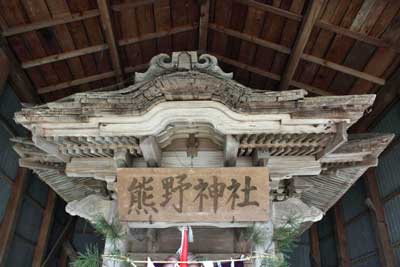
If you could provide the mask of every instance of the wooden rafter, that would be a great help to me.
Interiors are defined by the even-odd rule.
[[[0,266],[4,266],[11,243],[13,239],[15,229],[20,208],[22,204],[24,194],[27,184],[27,174],[28,170],[24,168],[19,168],[17,174],[15,181],[12,187],[11,196],[8,201],[4,217],[0,229],[1,242],[0,243]]]
[[[106,44],[99,44],[101,45],[97,45],[71,51],[53,55],[37,59],[24,62],[21,64],[24,69],[35,67],[41,65],[52,63],[63,60],[75,57],[77,57],[89,54],[98,52],[103,51],[108,49],[108,45]]]
[[[101,22],[106,38],[108,46],[110,51],[111,59],[114,71],[118,81],[124,81],[124,75],[123,70],[121,66],[118,48],[115,38],[110,13],[108,0],[97,0],[98,7],[100,12]]]
[[[396,262],[393,248],[391,245],[388,228],[385,217],[384,207],[379,195],[376,172],[374,168],[370,168],[365,174],[365,178],[364,179],[368,198],[371,200],[372,204],[371,211],[372,219],[375,229],[376,240],[378,245],[378,249],[380,261],[382,267],[396,267]]]
[[[385,85],[385,80],[381,78],[371,75],[367,73],[356,70],[343,65],[337,64],[315,56],[308,54],[302,54],[301,59],[344,73],[352,76],[372,82],[381,85]],[[212,30],[226,34],[240,39],[249,42],[254,43],[263,47],[272,49],[279,52],[286,54],[291,54],[291,49],[285,46],[275,43],[247,34],[237,31],[225,28],[221,26],[214,24],[210,24],[209,26]]]
[[[200,21],[199,26],[200,24],[199,31],[199,44],[198,46],[200,51],[206,51],[207,46],[208,34],[209,15],[210,7],[210,0],[204,0],[201,5],[200,12]]]
[[[313,27],[315,23],[322,8],[324,0],[313,0],[308,9],[303,19],[300,29],[290,56],[285,69],[283,73],[281,82],[280,83],[280,90],[286,90],[289,86],[292,79],[303,54],[305,46],[308,41]]]
[[[345,28],[320,20],[316,21],[314,26],[324,30],[330,31],[350,38],[376,46],[381,47],[390,47],[400,53],[400,47],[385,40],[377,38]],[[295,13],[263,3],[252,0],[233,0],[236,2],[242,3],[242,4],[254,7],[261,10],[296,21],[301,22],[303,18],[303,16]]]
[[[350,261],[347,250],[347,241],[345,227],[344,223],[342,205],[340,200],[334,207],[333,209],[335,220],[335,226],[336,246],[338,255],[339,267],[350,267]]]
[[[281,78],[281,76],[277,74],[269,72],[259,68],[251,66],[229,58],[214,54],[213,55],[215,56],[221,61],[227,64],[237,67],[262,76],[273,80],[279,81]],[[319,88],[306,84],[292,80],[289,84],[298,88],[302,88],[317,95],[331,95],[333,94],[329,92]]]
[[[86,77],[78,79],[74,79],[74,80],[57,84],[39,88],[38,91],[39,94],[43,94],[53,92],[59,90],[88,83],[105,79],[115,77],[115,72],[113,71],[109,71],[111,72],[107,72]],[[148,67],[148,64],[142,64],[132,67],[126,67],[124,70],[125,73],[130,73],[142,70]]]
[[[181,26],[175,27],[168,30],[161,31],[157,32],[144,34],[140,36],[123,39],[118,41],[118,46],[123,46],[137,43],[149,40],[160,38],[171,35],[175,34],[189,31],[197,29],[198,25],[194,24],[196,25]]]
[[[91,10],[85,11],[81,13],[73,14],[71,16],[63,18],[58,19],[54,19],[38,22],[36,23],[26,24],[19,26],[4,29],[2,33],[5,37],[19,34],[28,32],[45,28],[63,24],[70,23],[87,19],[99,16],[100,14],[99,10],[95,9],[97,10]]]
[[[54,209],[56,201],[57,196],[55,192],[49,188],[46,207],[43,213],[43,217],[38,239],[35,249],[34,254],[32,265],[34,267],[40,267],[43,259],[44,259],[46,253],[47,245],[51,230],[51,226],[53,221],[54,213]]]

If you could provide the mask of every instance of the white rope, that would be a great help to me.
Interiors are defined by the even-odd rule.
[[[260,254],[251,256],[246,256],[242,255],[239,259],[225,259],[213,260],[212,262],[220,263],[229,262],[231,263],[231,267],[234,262],[240,262],[251,261],[255,259],[263,259],[276,257],[274,255],[265,253]],[[133,260],[128,257],[120,255],[103,255],[103,258],[117,261],[130,263],[132,266],[136,267],[136,264],[147,264],[149,260]],[[190,264],[202,264],[206,262],[204,261],[171,261],[162,260],[158,261],[154,261],[151,263],[168,264],[174,264],[174,265],[183,263]]]

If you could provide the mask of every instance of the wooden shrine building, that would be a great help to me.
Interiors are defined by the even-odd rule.
[[[93,221],[100,215],[110,221],[120,221],[126,234],[118,249],[134,258],[145,258],[149,254],[155,259],[164,259],[169,248],[179,246],[180,238],[170,227],[190,225],[201,240],[190,249],[195,254],[214,251],[219,246],[232,248],[231,253],[224,253],[225,257],[232,257],[251,252],[251,246],[239,246],[244,242],[238,234],[239,229],[253,226],[260,229],[268,237],[264,244],[255,246],[257,252],[275,251],[270,245],[274,230],[286,224],[289,219],[296,218],[303,231],[323,216],[369,167],[377,166],[378,156],[392,140],[393,134],[348,134],[349,127],[359,120],[374,102],[375,95],[317,96],[308,97],[306,90],[270,91],[252,89],[232,80],[232,74],[223,72],[214,56],[195,52],[174,52],[171,56],[163,54],[153,57],[146,72],[135,74],[135,84],[112,92],[101,90],[79,93],[45,104],[24,108],[14,116],[16,121],[31,132],[32,138],[13,138],[14,148],[20,157],[20,166],[31,169],[60,196],[67,202],[66,212]],[[106,244],[106,253],[110,248],[110,244]]]

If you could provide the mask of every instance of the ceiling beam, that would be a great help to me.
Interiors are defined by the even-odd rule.
[[[307,54],[302,54],[301,59],[344,73],[352,76],[372,82],[381,85],[385,85],[385,80],[381,78],[371,75],[367,73],[356,70],[343,65],[337,64],[333,62],[311,55]],[[210,24],[209,28],[215,31],[229,35],[261,46],[267,48],[272,49],[281,53],[287,54],[291,54],[291,49],[285,46],[262,39],[257,37],[237,31],[220,26],[215,24]]]
[[[111,72],[107,72],[81,78],[57,84],[39,88],[38,91],[39,94],[43,94],[52,92],[75,86],[105,79],[115,77],[115,72],[113,71],[109,71]],[[147,68],[149,64],[140,64],[135,66],[131,66],[124,68],[124,72],[126,73],[130,73],[142,70]],[[105,87],[114,87],[120,83],[118,83]]]
[[[11,194],[6,207],[5,214],[2,221],[0,229],[1,242],[0,243],[0,266],[4,266],[7,259],[9,249],[11,245],[13,238],[18,217],[23,200],[24,193],[28,182],[28,178],[27,176],[28,170],[24,168],[18,168],[17,175],[15,181],[12,186],[11,190]]]
[[[37,241],[35,249],[32,263],[32,267],[40,267],[45,256],[46,255],[48,242],[50,236],[52,223],[54,216],[54,210],[57,196],[55,192],[50,188],[48,190],[47,202],[46,207],[43,213],[42,221],[39,233],[38,241]]]
[[[103,51],[109,48],[107,44],[101,44],[84,48],[53,55],[28,61],[22,62],[22,68],[26,69],[63,60]],[[118,46],[123,46],[140,42],[164,37],[170,35],[197,29],[198,25],[192,25],[186,26],[176,27],[169,30],[151,33],[140,35],[142,36],[136,37],[123,39],[118,41]]]
[[[376,239],[378,246],[379,259],[380,259],[382,267],[396,267],[396,262],[393,247],[392,248],[388,229],[385,217],[384,207],[380,197],[378,189],[376,169],[371,167],[365,174],[364,179],[367,195],[370,200],[372,204],[371,211],[372,219],[375,230]]]
[[[215,56],[221,61],[227,64],[234,66],[265,77],[273,80],[280,81],[281,77],[280,75],[266,71],[262,69],[248,65],[245,64],[235,60],[225,57],[219,55],[213,54]],[[325,90],[306,84],[292,80],[289,84],[295,87],[304,89],[308,91],[317,95],[323,95],[327,96],[329,95],[333,95],[333,94]]]
[[[137,43],[148,40],[156,39],[157,38],[161,38],[170,35],[184,32],[194,30],[198,28],[198,27],[197,23],[193,25],[181,26],[172,28],[168,30],[161,31],[152,33],[143,34],[137,37],[133,37],[119,40],[117,45],[122,46]]]
[[[400,53],[400,46],[394,44],[382,39],[377,38],[345,28],[320,20],[315,22],[315,27],[329,31],[363,42],[376,46],[381,47],[390,47],[396,51]],[[262,10],[266,12],[278,15],[298,22],[302,21],[303,16],[299,14],[292,12],[270,5],[252,0],[233,0],[236,2]]]
[[[89,54],[103,51],[108,49],[108,45],[106,44],[102,44],[98,45],[90,46],[88,47],[58,54],[53,55],[28,61],[22,62],[21,66],[24,69],[30,68],[46,64],[52,63],[63,60],[81,56]]]
[[[122,69],[119,55],[118,48],[115,38],[110,13],[108,0],[97,0],[98,8],[99,8],[102,27],[105,33],[106,38],[108,46],[110,51],[111,59],[114,71],[118,81],[121,82],[124,80],[124,74]]]
[[[350,259],[349,259],[347,243],[346,231],[344,223],[342,204],[340,200],[339,200],[335,205],[333,209],[335,221],[335,228],[336,246],[338,257],[339,265],[337,266],[342,267],[350,267]]]
[[[322,8],[324,0],[313,0],[309,6],[305,15],[302,22],[300,29],[289,58],[285,69],[282,76],[282,80],[280,82],[280,90],[287,90],[293,77],[299,63],[305,47],[308,41],[313,27],[315,23]]]
[[[76,79],[69,81],[57,84],[39,88],[38,91],[39,94],[44,94],[60,90],[71,87],[96,81],[114,77],[116,76],[116,72],[114,71],[109,71],[111,72],[107,72],[85,77],[83,78]]]
[[[45,28],[54,26],[83,20],[99,16],[100,14],[99,10],[95,9],[96,10],[92,10],[84,11],[79,13],[73,14],[70,16],[58,19],[55,19],[47,20],[35,23],[28,24],[24,24],[19,26],[3,29],[2,35],[6,37],[10,36],[24,33]]]
[[[207,47],[208,33],[209,15],[210,7],[210,0],[203,0],[200,8],[199,29],[199,40],[198,49],[201,51],[206,51]]]

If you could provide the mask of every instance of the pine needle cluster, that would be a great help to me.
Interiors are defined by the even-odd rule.
[[[101,267],[102,261],[99,250],[96,246],[89,245],[88,247],[87,245],[85,252],[83,253],[79,253],[78,256],[75,261],[74,261],[69,265],[72,267]]]
[[[107,222],[107,220],[103,217],[97,217],[93,225],[95,229],[96,232],[100,234],[106,239],[108,239],[113,243],[123,238],[123,233],[121,224],[116,221],[112,222],[111,224]]]

